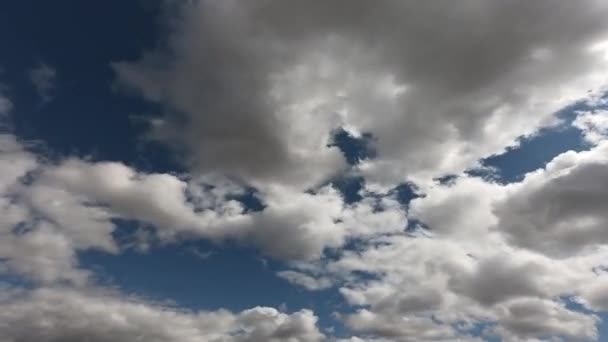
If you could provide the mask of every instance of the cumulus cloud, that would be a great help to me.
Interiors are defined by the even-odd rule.
[[[594,316],[568,310],[564,306],[551,301],[533,300],[524,300],[514,301],[506,305],[500,314],[498,332],[502,337],[508,340],[521,341],[528,340],[532,338],[542,339],[548,336],[561,337],[567,340],[595,340],[598,336],[595,325],[598,319]]]
[[[43,282],[53,282],[61,280],[67,280],[82,284],[86,278],[86,272],[75,270],[76,260],[75,251],[77,247],[86,248],[97,247],[111,250],[115,247],[107,235],[113,226],[108,222],[104,222],[110,217],[103,210],[87,207],[61,190],[49,192],[39,188],[23,190],[23,178],[37,169],[40,165],[36,157],[30,153],[10,134],[1,134],[0,139],[0,237],[0,271],[9,271],[24,275]],[[37,200],[26,203],[22,197],[35,192]]]
[[[495,211],[499,221],[497,226],[514,244],[534,249],[557,256],[562,256],[580,252],[586,248],[606,244],[608,238],[605,227],[608,223],[607,208],[608,181],[606,177],[608,169],[608,141],[603,141],[591,150],[579,153],[568,152],[558,156],[543,169],[527,175],[521,183],[514,185],[508,190],[508,197],[496,205]]]
[[[426,195],[411,201],[409,216],[426,224],[426,228],[412,234],[403,234],[369,240],[367,245],[356,251],[344,252],[335,260],[313,273],[321,277],[332,277],[342,284],[340,290],[348,304],[362,309],[343,318],[350,328],[365,336],[394,340],[455,339],[467,337],[467,328],[479,324],[489,324],[484,333],[488,336],[497,335],[508,341],[540,340],[560,337],[566,340],[596,340],[598,318],[591,313],[579,312],[567,307],[563,298],[572,296],[589,309],[600,312],[606,309],[605,273],[606,241],[601,237],[606,227],[602,196],[606,191],[602,178],[608,153],[604,140],[588,151],[564,153],[556,157],[543,168],[527,174],[521,182],[503,185],[476,177],[462,176],[450,184],[435,184],[424,189]],[[408,329],[406,323],[422,319],[427,325],[422,331],[438,335],[430,338]]]
[[[191,312],[144,301],[99,289],[74,290],[67,288],[42,288],[0,299],[0,334],[5,342],[29,341],[52,342],[64,341],[121,342],[141,341],[162,342],[212,341],[217,342],[277,342],[281,341],[300,342],[315,342],[323,340],[324,336],[317,327],[317,318],[310,310],[303,310],[288,314],[269,307],[257,307],[236,313],[225,310]]]
[[[171,244],[186,239],[230,240],[256,247],[262,254],[289,261],[276,275],[310,291],[337,288],[349,309],[335,315],[357,336],[343,341],[472,341],[491,336],[513,341],[598,339],[596,315],[567,307],[565,297],[597,313],[608,309],[608,284],[604,270],[608,254],[608,150],[606,112],[600,109],[578,114],[573,124],[590,144],[588,151],[563,153],[519,182],[504,184],[464,173],[488,157],[559,121],[554,113],[563,108],[603,88],[608,74],[608,3],[599,0],[490,2],[482,0],[442,3],[411,1],[224,1],[180,2],[178,15],[169,19],[167,37],[155,49],[144,52],[138,60],[113,62],[118,84],[159,105],[161,115],[151,120],[147,137],[170,145],[187,168],[187,174],[144,172],[122,162],[65,158],[51,163],[32,153],[10,133],[0,134],[0,271],[33,280],[38,289],[16,289],[10,296],[0,296],[0,334],[10,342],[27,341],[318,341],[332,339],[319,332],[316,316],[309,309],[289,314],[261,307],[243,311],[186,311],[94,288],[91,272],[78,266],[78,252],[93,249],[119,254],[124,247],[113,239],[120,219],[133,220],[146,227],[140,250],[150,250],[150,240]],[[332,139],[338,129],[365,135],[375,155],[350,166]],[[348,202],[329,180],[346,172],[364,179],[359,201]],[[43,63],[29,72],[31,80],[44,101],[50,100],[56,71]],[[421,195],[405,206],[391,189],[403,181],[415,181]],[[238,199],[252,190],[263,206],[253,211]],[[0,96],[0,115],[10,112],[13,103]],[[448,173],[456,176],[448,185],[433,180]]]
[[[340,291],[349,305],[359,309],[354,313],[341,316],[345,323],[358,335],[400,341],[435,340],[467,340],[472,334],[498,335],[509,341],[530,340],[561,336],[574,340],[597,339],[597,316],[568,309],[560,298],[573,295],[580,296],[580,301],[589,308],[600,309],[605,301],[603,282],[592,286],[599,279],[594,270],[604,264],[606,251],[587,256],[558,260],[495,243],[476,248],[477,241],[468,245],[452,240],[424,237],[401,236],[382,239],[363,251],[346,253],[338,260],[327,265],[326,271],[331,275],[344,281]],[[488,327],[473,333],[474,327],[479,324]],[[369,275],[361,278],[361,272]]]
[[[55,163],[41,162],[10,134],[3,134],[0,143],[0,152],[2,176],[0,180],[1,230],[0,254],[3,268],[44,283],[67,281],[80,284],[87,283],[88,272],[78,268],[77,251],[94,249],[117,254],[123,246],[117,244],[112,235],[120,227],[116,219],[134,220],[151,228],[141,242],[144,250],[150,248],[150,240],[170,243],[192,238],[201,238],[220,243],[226,239],[255,246],[264,254],[280,259],[319,259],[327,249],[338,248],[351,239],[402,231],[406,223],[405,213],[394,198],[389,195],[352,204],[345,204],[339,192],[330,186],[323,187],[314,193],[303,193],[288,187],[277,186],[259,194],[266,207],[260,212],[249,212],[233,197],[246,191],[243,187],[222,177],[205,177],[191,178],[168,174],[143,173],[118,162],[91,162],[72,158]],[[302,284],[302,277],[296,278],[289,276],[289,280]],[[325,281],[321,287],[329,286]]]
[[[393,199],[386,198],[379,203],[367,202],[346,205],[338,192],[330,186],[323,187],[315,193],[304,193],[283,187],[274,187],[260,194],[265,206],[261,212],[246,212],[242,204],[234,199],[228,199],[228,195],[244,191],[235,184],[225,184],[223,190],[218,183],[209,189],[204,189],[204,180],[187,181],[173,175],[140,173],[120,163],[90,163],[79,160],[68,160],[55,167],[48,167],[26,191],[32,200],[48,203],[43,196],[50,191],[65,191],[92,204],[94,208],[107,211],[117,218],[135,219],[153,226],[161,240],[170,241],[193,236],[219,241],[230,239],[251,243],[259,248],[264,254],[283,259],[308,259],[320,257],[326,248],[338,248],[349,238],[403,230],[406,215]],[[58,213],[62,221],[71,216]],[[53,207],[45,207],[39,210],[49,212]]]
[[[584,112],[579,113],[573,123],[574,126],[580,129],[583,133],[586,141],[593,144],[596,144],[605,139],[608,138],[608,111],[604,110],[598,110],[594,111]]]
[[[179,19],[172,21],[167,46],[145,53],[139,61],[113,64],[121,83],[139,91],[147,99],[167,107],[167,114],[154,125],[151,136],[187,148],[186,162],[199,172],[216,171],[230,173],[255,184],[274,182],[310,187],[340,168],[339,152],[326,146],[332,130],[342,126],[373,134],[378,158],[363,163],[361,170],[371,180],[387,183],[408,179],[424,180],[446,173],[457,172],[476,163],[479,158],[499,152],[521,135],[531,135],[540,127],[555,121],[551,114],[585,95],[587,90],[602,87],[608,68],[602,43],[608,36],[604,18],[608,8],[603,1],[589,0],[582,3],[559,1],[493,3],[482,1],[436,5],[411,1],[384,1],[370,3],[366,1],[298,2],[291,1],[215,2],[196,2],[185,6]],[[517,17],[517,30],[512,24]]]
[[[568,340],[594,340],[598,338],[597,327],[598,317],[588,312],[580,312],[567,307],[565,298],[573,298],[590,310],[601,312],[606,309],[605,261],[607,256],[606,241],[602,238],[605,226],[602,194],[607,192],[602,179],[607,154],[605,140],[588,151],[564,153],[556,157],[543,168],[528,174],[519,183],[499,184],[481,178],[463,175],[449,184],[435,184],[424,189],[425,196],[412,200],[408,217],[425,222],[425,227],[414,233],[375,238],[355,251],[345,251],[336,259],[309,273],[319,278],[332,277],[347,303],[360,310],[342,317],[348,326],[362,336],[395,340],[454,340],[465,338],[475,324],[488,324],[483,333],[488,336],[496,335],[508,341],[525,341],[559,337]],[[424,322],[427,326],[421,330],[434,336],[418,335],[419,331],[409,329],[405,322]]]

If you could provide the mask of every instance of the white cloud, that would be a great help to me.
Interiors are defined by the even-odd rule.
[[[394,341],[440,341],[459,340],[464,341],[464,339],[457,339],[457,334],[455,330],[448,325],[438,324],[429,318],[406,317],[384,316],[362,309],[353,314],[348,315],[344,320],[350,329],[356,332],[387,338]]]
[[[226,239],[235,239],[258,247],[264,253],[273,257],[291,259],[310,259],[319,258],[326,248],[336,248],[341,246],[347,238],[398,231],[404,229],[405,215],[396,201],[386,198],[377,204],[369,201],[346,206],[338,192],[329,186],[323,187],[313,194],[303,192],[280,186],[269,188],[259,195],[266,206],[263,211],[246,213],[239,202],[227,199],[226,195],[242,192],[243,188],[230,184],[213,183],[211,190],[200,184],[201,180],[188,182],[170,174],[148,174],[140,173],[120,163],[90,163],[78,160],[68,160],[55,167],[48,167],[27,190],[28,197],[32,202],[44,204],[52,203],[43,197],[53,192],[67,193],[80,201],[88,201],[97,210],[108,211],[114,217],[133,219],[155,226],[158,237],[166,241],[193,236],[219,241]],[[78,213],[66,214],[60,210],[70,208],[74,204],[68,204],[51,213],[54,207],[41,205],[39,210],[64,221]]]
[[[0,270],[29,278],[47,287],[70,282],[79,290],[48,287],[0,298],[0,333],[11,341],[225,341],[320,341],[325,339],[316,326],[317,317],[307,309],[289,315],[270,308],[256,308],[237,313],[227,311],[189,312],[91,288],[90,272],[78,266],[78,251],[93,249],[119,254],[121,247],[113,238],[117,219],[135,220],[146,225],[145,233],[138,233],[141,251],[148,249],[152,240],[170,243],[185,239],[232,240],[258,248],[265,255],[290,262],[276,275],[309,291],[337,287],[349,308],[347,314],[337,314],[356,336],[350,341],[439,341],[476,340],[468,332],[478,324],[490,324],[484,331],[509,341],[540,340],[546,338],[597,339],[597,316],[567,308],[563,298],[573,298],[592,311],[607,310],[607,283],[602,269],[608,259],[608,147],[605,110],[581,113],[573,123],[593,145],[589,151],[563,153],[519,182],[506,185],[462,174],[481,159],[516,144],[518,136],[535,134],[539,128],[556,123],[555,112],[578,99],[597,96],[586,91],[603,89],[608,71],[605,42],[608,37],[608,4],[601,0],[488,2],[475,0],[440,5],[410,1],[256,1],[246,2],[186,2],[163,47],[144,53],[139,61],[113,63],[119,84],[138,90],[144,98],[167,110],[163,117],[154,121],[148,136],[182,150],[190,174],[182,175],[143,172],[119,162],[93,162],[69,157],[56,163],[41,162],[10,134],[0,134]],[[377,156],[352,170],[367,182],[360,202],[349,204],[325,181],[348,168],[338,148],[328,146],[335,128],[370,133]],[[29,74],[43,101],[49,101],[56,72],[43,63]],[[422,194],[405,208],[385,189],[405,180],[416,180]],[[254,187],[265,209],[250,212],[236,198],[250,186]],[[453,173],[459,176],[449,186],[432,181],[435,177]],[[422,222],[427,229],[403,232],[411,220]],[[11,110],[12,102],[0,96],[0,115]],[[356,249],[341,249],[355,239]]]
[[[13,135],[0,133],[0,273],[15,272],[43,282],[52,282],[60,280],[68,280],[80,283],[84,282],[87,273],[74,270],[75,260],[74,249],[70,238],[56,231],[56,226],[49,222],[38,222],[29,207],[19,202],[18,195],[21,184],[20,179],[39,166],[35,156],[26,151]],[[74,212],[78,212],[78,207],[70,207]]]
[[[606,250],[591,255],[559,260],[496,243],[473,241],[468,246],[456,240],[437,238],[396,236],[381,239],[360,252],[345,252],[338,261],[328,264],[322,276],[330,276],[347,282],[340,290],[348,304],[359,309],[356,313],[341,316],[354,332],[368,336],[399,341],[432,340],[463,340],[470,337],[468,330],[476,324],[487,324],[486,334],[499,334],[507,340],[528,340],[548,337],[565,336],[569,339],[593,339],[597,337],[597,317],[567,309],[559,298],[575,295],[588,307],[598,309],[602,307],[604,288],[598,285],[589,287],[598,280],[594,270],[604,264],[607,256]],[[355,272],[363,272],[369,276],[360,276]],[[538,311],[522,311],[526,309],[538,308]]]
[[[499,325],[496,332],[508,341],[526,341],[532,338],[542,339],[548,336],[555,337],[559,336],[569,340],[595,340],[599,337],[595,326],[598,321],[597,317],[569,310],[563,306],[552,301],[522,299],[509,303],[502,308],[499,320]]]
[[[226,342],[315,342],[323,340],[324,336],[316,327],[317,318],[310,310],[303,310],[288,314],[269,307],[258,307],[235,313],[225,310],[191,312],[144,301],[99,289],[89,289],[79,290],[56,288],[42,288],[0,299],[0,334],[6,342],[29,341],[52,342],[60,341],[123,342],[141,341],[160,342],[186,342],[193,341]]]
[[[604,110],[597,110],[595,111],[583,112],[579,113],[573,123],[573,125],[582,131],[585,139],[592,144],[596,144],[605,139],[608,138],[608,111]]]
[[[77,159],[68,159],[55,164],[40,162],[9,134],[1,135],[0,153],[2,175],[0,182],[1,233],[0,252],[5,270],[17,273],[45,283],[67,280],[81,285],[87,282],[87,272],[78,268],[76,252],[95,248],[110,253],[119,253],[121,247],[113,240],[112,233],[118,228],[114,219],[135,220],[153,228],[136,233],[136,247],[143,251],[149,250],[151,241],[172,242],[193,238],[204,238],[218,243],[230,239],[259,248],[262,253],[280,259],[319,259],[328,248],[340,248],[348,239],[402,231],[406,221],[404,212],[395,200],[387,196],[346,206],[339,192],[329,186],[323,187],[315,193],[304,193],[289,187],[275,186],[259,194],[266,208],[259,212],[245,212],[243,205],[229,197],[244,193],[242,187],[221,177],[204,177],[189,179],[169,174],[142,173],[118,162],[103,162],[95,163]],[[27,176],[27,184],[20,180]]]
[[[326,289],[334,285],[331,279],[327,277],[314,277],[301,272],[288,270],[286,271],[281,271],[277,273],[278,276],[287,280],[294,285],[298,285],[312,291]]]
[[[371,338],[387,338],[393,340],[424,340],[415,330],[408,330],[405,321],[426,319],[429,326],[423,331],[438,335],[432,338],[454,340],[467,337],[466,329],[454,329],[459,325],[489,324],[485,334],[498,335],[509,341],[528,341],[561,336],[567,340],[594,340],[598,338],[596,325],[599,319],[592,314],[567,308],[563,298],[575,298],[589,309],[598,312],[606,310],[607,290],[604,271],[608,255],[602,227],[606,227],[602,196],[607,189],[602,178],[607,156],[606,144],[604,140],[588,151],[565,153],[556,157],[544,168],[527,174],[521,182],[504,185],[474,177],[462,176],[449,185],[435,184],[422,189],[425,195],[411,202],[408,217],[426,222],[430,231],[376,238],[354,251],[343,251],[337,259],[311,268],[310,277],[329,278],[341,286],[340,291],[348,303],[360,311],[342,318],[355,331]]]

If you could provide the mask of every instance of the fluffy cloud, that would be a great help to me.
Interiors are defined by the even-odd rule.
[[[142,249],[150,248],[150,239],[167,243],[192,238],[202,238],[217,242],[232,240],[253,245],[264,254],[280,259],[316,259],[321,257],[327,248],[338,248],[350,239],[401,231],[405,226],[405,213],[395,199],[388,195],[347,205],[338,191],[329,186],[318,189],[315,193],[303,193],[290,187],[274,186],[259,194],[265,208],[258,212],[247,212],[242,204],[233,198],[245,191],[243,187],[222,177],[187,178],[169,174],[142,173],[118,162],[92,162],[76,159],[67,159],[56,164],[40,162],[9,134],[3,134],[0,143],[1,172],[0,185],[1,234],[0,253],[3,268],[45,283],[67,280],[79,284],[86,284],[88,271],[78,269],[77,251],[95,249],[117,254],[121,248],[114,240],[112,233],[121,226],[116,224],[117,219],[134,220],[152,228],[152,235],[144,237],[137,242]]]
[[[499,320],[499,326],[496,331],[505,339],[511,341],[526,341],[533,338],[542,339],[549,336],[554,337],[560,336],[568,340],[594,340],[598,337],[595,325],[597,322],[597,317],[568,310],[562,305],[549,301],[523,299],[514,301],[506,305],[501,312]]]
[[[148,137],[172,145],[188,169],[187,175],[148,173],[118,162],[99,162],[70,158],[53,163],[41,161],[11,134],[0,134],[0,272],[16,274],[48,287],[0,295],[0,334],[11,341],[45,341],[322,341],[314,313],[307,310],[288,314],[269,308],[256,308],[237,313],[228,311],[190,312],[91,288],[90,271],[78,267],[78,251],[92,249],[119,254],[122,247],[113,238],[120,219],[139,221],[151,235],[139,240],[144,251],[152,240],[170,244],[185,239],[231,240],[254,246],[264,254],[290,262],[276,275],[309,291],[337,287],[349,307],[346,313],[335,313],[356,336],[349,341],[441,341],[474,340],[479,332],[509,341],[597,339],[597,316],[568,308],[567,300],[579,301],[586,309],[599,312],[608,308],[605,262],[608,257],[608,167],[605,110],[580,113],[573,123],[591,144],[589,151],[564,153],[516,183],[504,184],[461,173],[483,158],[517,144],[517,138],[558,122],[553,113],[603,87],[608,73],[608,3],[599,0],[490,2],[479,0],[442,4],[414,1],[226,1],[182,2],[177,18],[172,18],[166,43],[133,61],[113,63],[119,84],[158,104],[162,115],[150,121]],[[349,167],[331,137],[340,127],[356,134],[367,133],[376,157]],[[365,179],[360,201],[349,204],[327,180],[347,170]],[[48,100],[55,72],[43,64],[29,74],[43,99]],[[405,207],[389,189],[405,180],[414,180],[422,195]],[[237,199],[252,189],[264,208],[252,211]],[[449,173],[458,175],[451,184],[439,184],[432,179]],[[0,116],[11,109],[12,103],[0,96]],[[70,282],[79,289],[51,287]]]
[[[72,196],[95,205],[90,208],[107,210],[116,218],[134,219],[154,226],[158,235],[162,240],[171,241],[177,238],[200,237],[218,241],[233,239],[254,244],[265,254],[279,258],[294,259],[308,259],[320,257],[326,248],[337,248],[349,238],[403,230],[406,215],[395,200],[384,198],[379,203],[368,201],[346,206],[340,194],[330,186],[323,187],[313,194],[296,191],[283,187],[272,187],[259,195],[266,206],[262,211],[245,213],[245,208],[238,201],[228,199],[228,195],[239,194],[243,189],[233,184],[214,183],[210,189],[205,189],[204,179],[189,182],[168,174],[142,174],[120,163],[90,163],[78,160],[68,160],[55,167],[48,167],[27,190],[28,197],[41,203],[48,203],[44,196],[50,193],[67,191]],[[50,212],[54,208],[41,205],[39,211],[46,212],[48,216],[56,217],[55,221],[66,220],[79,212],[68,214],[61,211]],[[74,203],[65,203],[64,209],[75,207]],[[92,230],[103,231],[90,225]],[[102,240],[96,236],[95,241]]]
[[[14,136],[9,134],[0,134],[0,260],[0,274],[9,271],[25,275],[44,282],[50,282],[60,280],[69,280],[82,283],[87,275],[83,272],[74,270],[75,258],[74,251],[70,238],[56,231],[56,226],[49,222],[40,222],[28,207],[18,201],[18,189],[20,185],[20,179],[39,166],[35,156],[27,152]],[[77,212],[78,208],[74,207],[70,208]],[[53,206],[49,204],[48,209],[52,210]]]
[[[476,177],[461,176],[449,184],[435,184],[423,189],[425,195],[410,202],[409,217],[423,222],[427,228],[416,232],[372,239],[355,251],[343,251],[337,259],[320,266],[311,266],[313,279],[331,278],[349,304],[359,310],[341,317],[351,329],[364,336],[394,340],[449,340],[466,339],[477,324],[485,325],[484,335],[497,335],[507,341],[527,341],[561,337],[567,340],[597,340],[597,316],[568,308],[566,299],[579,301],[589,310],[600,312],[606,309],[605,259],[608,255],[601,227],[605,227],[602,195],[606,190],[602,179],[607,153],[605,141],[601,141],[589,151],[565,153],[556,157],[544,168],[527,174],[521,182],[503,185]]]
[[[316,326],[317,318],[311,311],[303,310],[289,314],[280,312],[273,308],[258,307],[235,313],[226,310],[191,312],[143,301],[98,289],[77,290],[56,288],[43,288],[0,299],[0,334],[5,342],[34,341],[46,342],[69,341],[80,341],[103,342],[109,341],[124,342],[138,341],[167,342],[209,341],[218,342],[277,342],[281,341],[298,342],[320,342],[324,337]]]
[[[588,247],[597,246],[608,243],[605,227],[608,223],[608,197],[608,141],[603,141],[590,151],[577,153],[567,152],[555,158],[544,169],[528,174],[521,183],[511,186],[508,190],[508,197],[496,205],[495,211],[499,221],[497,227],[515,244],[558,256],[562,256],[579,252]]]
[[[314,185],[340,168],[339,152],[326,146],[332,130],[342,126],[374,135],[377,158],[360,166],[369,179],[386,183],[408,178],[423,181],[442,174],[459,171],[476,163],[479,158],[501,151],[519,136],[532,134],[540,127],[554,122],[553,113],[603,85],[608,68],[603,41],[608,39],[605,17],[608,7],[604,1],[590,0],[576,4],[566,1],[517,1],[506,4],[481,1],[437,5],[417,2],[384,0],[372,3],[361,1],[305,2],[284,1],[220,2],[202,1],[186,5],[178,20],[172,22],[167,47],[145,53],[139,61],[114,63],[120,82],[141,92],[146,99],[163,105],[170,113],[153,122],[152,136],[187,149],[187,163],[200,172],[217,171],[231,174],[258,185],[275,182],[303,187]],[[517,17],[517,30],[512,24]]]
[[[358,310],[354,313],[340,316],[353,331],[366,336],[399,341],[433,340],[467,340],[478,325],[486,325],[480,331],[487,335],[500,335],[506,340],[530,340],[563,335],[569,340],[597,339],[597,316],[568,309],[560,297],[577,296],[584,305],[595,310],[602,310],[605,300],[605,289],[595,270],[605,263],[606,251],[587,256],[560,260],[494,243],[484,248],[475,248],[475,242],[467,246],[456,241],[418,236],[402,236],[381,239],[362,251],[344,253],[339,260],[327,265],[326,272],[336,278],[341,278],[344,284],[340,290],[347,302]],[[501,251],[492,253],[487,250]]]
[[[573,123],[573,125],[582,131],[586,140],[592,144],[596,144],[608,137],[608,111],[604,110],[599,110],[595,111],[585,112],[579,113]]]

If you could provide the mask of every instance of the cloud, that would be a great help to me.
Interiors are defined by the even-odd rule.
[[[476,324],[487,324],[484,334],[500,336],[509,341],[523,341],[561,336],[567,340],[597,340],[597,317],[589,312],[578,312],[568,308],[562,298],[574,297],[588,309],[600,312],[606,309],[605,260],[607,251],[601,228],[605,227],[602,194],[606,192],[602,178],[606,160],[606,141],[601,141],[588,151],[564,153],[556,157],[543,168],[527,174],[521,182],[503,185],[476,177],[462,175],[449,184],[434,184],[421,190],[425,195],[410,202],[409,218],[422,221],[427,228],[411,234],[373,238],[355,251],[344,251],[339,257],[311,273],[319,277],[332,277],[336,283],[344,285],[339,289],[348,304],[359,309],[356,313],[343,316],[346,324],[354,331],[365,336],[398,340],[425,340],[416,330],[408,330],[406,322],[422,319],[428,326],[423,331],[438,335],[431,338],[453,340],[466,337],[470,329],[456,326],[472,327]]]
[[[122,220],[134,220],[145,228],[135,233],[142,253],[153,251],[154,242],[177,243],[185,239],[206,239],[214,242],[237,241],[285,263],[276,275],[309,291],[337,288],[348,307],[335,315],[355,334],[350,341],[465,341],[493,335],[508,341],[529,341],[549,338],[598,339],[596,315],[568,308],[565,297],[597,312],[607,309],[605,262],[608,256],[608,168],[605,110],[580,113],[573,123],[590,143],[589,151],[563,153],[516,183],[504,184],[463,173],[482,159],[518,144],[518,137],[536,134],[540,128],[558,123],[555,112],[581,99],[590,98],[607,84],[608,3],[599,0],[490,2],[479,0],[441,4],[413,1],[225,1],[182,2],[178,15],[168,20],[167,38],[136,60],[112,63],[119,85],[158,105],[161,116],[152,120],[146,137],[171,145],[189,172],[182,174],[145,172],[125,163],[66,158],[51,163],[31,152],[13,134],[0,134],[0,272],[32,280],[34,289],[17,289],[14,296],[0,296],[0,333],[12,342],[23,341],[317,341],[331,339],[319,332],[316,316],[309,310],[287,313],[260,307],[242,311],[188,311],[94,288],[93,272],[78,265],[78,252],[91,249],[117,254],[127,247],[113,240]],[[350,166],[332,138],[338,128],[370,138],[366,147],[375,154]],[[50,100],[56,71],[43,63],[28,74],[44,102]],[[363,178],[359,201],[351,203],[328,181],[344,173]],[[421,194],[406,206],[389,190],[406,180],[414,181]],[[238,198],[252,191],[264,208],[250,211]],[[11,101],[0,96],[0,114],[11,111]],[[433,180],[447,174],[457,175],[448,185]]]
[[[592,340],[597,337],[597,316],[568,309],[560,298],[580,295],[585,306],[597,309],[602,307],[604,291],[594,270],[605,262],[606,250],[586,256],[558,260],[497,243],[473,241],[469,244],[449,239],[405,236],[382,238],[361,251],[344,253],[338,260],[329,263],[320,275],[333,277],[343,284],[340,290],[347,303],[358,311],[340,316],[354,333],[372,338],[384,338],[397,341],[436,340],[466,340],[474,334],[499,335],[510,341],[541,339],[551,336],[565,336],[569,339]],[[487,326],[475,333],[475,326]]]
[[[206,239],[219,243],[230,240],[258,248],[261,253],[283,260],[303,259],[310,260],[321,258],[326,250],[339,248],[350,239],[401,231],[405,226],[405,213],[395,199],[388,195],[347,205],[337,191],[330,186],[323,187],[315,193],[304,193],[289,187],[278,186],[259,194],[266,207],[260,212],[249,212],[233,197],[246,191],[243,187],[222,177],[207,177],[191,178],[168,174],[144,173],[117,162],[93,162],[72,158],[53,163],[45,162],[30,152],[9,133],[0,136],[1,175],[0,180],[0,231],[2,238],[0,243],[1,271],[16,273],[42,283],[65,281],[83,285],[89,281],[89,272],[79,268],[77,257],[79,251],[93,249],[116,254],[130,245],[120,245],[113,238],[114,232],[120,229],[120,219],[137,221],[147,229],[136,232],[136,247],[143,251],[149,250],[155,241],[166,243],[176,243],[185,239]],[[301,284],[292,276],[287,278]]]
[[[585,139],[588,143],[596,144],[605,139],[608,138],[608,111],[604,110],[597,110],[595,111],[583,112],[579,113],[573,123],[573,125],[582,131]]]
[[[180,238],[201,237],[216,241],[233,239],[255,245],[265,254],[282,259],[304,259],[319,258],[326,248],[336,248],[341,246],[347,238],[403,230],[405,220],[404,215],[396,201],[387,198],[382,203],[364,202],[347,206],[338,192],[329,186],[319,189],[314,195],[279,186],[259,194],[266,207],[262,211],[245,213],[245,209],[239,202],[227,198],[230,193],[237,193],[244,190],[233,184],[222,190],[219,183],[205,191],[204,180],[187,181],[170,174],[148,174],[140,173],[120,163],[93,163],[72,159],[44,170],[27,192],[32,201],[49,202],[44,199],[45,194],[54,191],[66,191],[72,196],[88,201],[89,207],[107,211],[115,218],[133,219],[154,226],[159,239],[170,242]],[[57,212],[55,216],[65,220],[69,215]],[[52,208],[42,207],[40,211],[51,213]]]
[[[40,64],[32,68],[28,71],[28,76],[31,82],[35,88],[37,93],[44,102],[49,102],[52,98],[52,92],[54,88],[57,75],[56,70],[52,67],[45,63],[40,63]]]
[[[429,318],[419,318],[413,317],[409,318],[381,316],[367,310],[363,309],[355,313],[347,316],[345,320],[347,324],[353,331],[372,335],[387,338],[394,341],[443,341],[454,340],[458,334],[451,326],[438,324],[434,322]]]
[[[77,283],[86,282],[86,272],[74,269],[77,262],[74,250],[81,248],[104,248],[111,251],[115,247],[107,235],[113,225],[102,220],[109,218],[103,210],[87,207],[61,190],[50,191],[40,188],[24,190],[23,179],[40,167],[37,157],[29,152],[10,134],[0,134],[0,231],[0,272],[14,272],[42,282],[51,282],[67,280]],[[27,192],[33,201],[23,200]]]
[[[601,273],[591,282],[585,285],[581,293],[579,299],[585,306],[597,312],[604,312],[608,311],[608,278],[605,273]]]
[[[285,279],[291,283],[303,287],[308,290],[312,291],[325,289],[330,288],[333,284],[332,280],[326,277],[314,277],[301,272],[293,271],[289,270],[287,271],[281,271],[277,273],[278,276]]]
[[[591,150],[577,153],[571,151],[560,155],[551,161],[544,169],[528,174],[522,182],[510,188],[508,197],[496,205],[495,211],[499,221],[497,226],[514,244],[544,252],[556,256],[562,256],[580,252],[589,247],[605,244],[608,240],[605,227],[608,223],[607,209],[608,180],[606,176],[608,172],[608,141],[603,141]]]
[[[305,342],[315,342],[323,340],[324,336],[317,328],[317,318],[310,310],[303,310],[288,314],[269,307],[257,307],[236,313],[225,310],[191,312],[144,301],[99,289],[40,288],[0,300],[0,333],[6,341],[38,341],[42,342],[77,341],[105,342],[109,341],[124,342],[138,341],[163,342],[213,341],[218,342],[277,342],[282,341]]]
[[[422,181],[471,167],[482,157],[501,152],[521,135],[532,135],[541,127],[556,122],[552,114],[574,101],[586,97],[586,90],[602,88],[608,69],[604,48],[596,43],[608,39],[605,17],[608,7],[603,1],[590,0],[574,4],[567,1],[511,2],[507,4],[478,1],[437,5],[417,2],[385,0],[372,3],[361,1],[308,2],[304,4],[292,1],[212,2],[198,2],[185,5],[178,19],[171,22],[166,46],[144,53],[139,61],[114,63],[119,82],[168,109],[149,134],[157,139],[185,148],[185,162],[196,172],[227,172],[259,187],[269,182],[304,187],[313,186],[341,168],[342,158],[336,148],[326,147],[334,129],[344,127],[372,134],[377,158],[363,162],[359,170],[371,180],[388,185],[408,179]],[[517,17],[517,30],[512,24]]]

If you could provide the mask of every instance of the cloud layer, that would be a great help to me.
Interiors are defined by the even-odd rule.
[[[0,299],[0,333],[6,342],[35,341],[46,342],[79,341],[103,342],[107,341],[126,342],[138,341],[171,342],[207,341],[212,342],[277,342],[281,341],[300,342],[320,342],[324,336],[316,326],[317,318],[311,311],[304,310],[288,314],[266,307],[258,307],[236,313],[225,310],[190,312],[119,295],[101,290],[90,289],[85,292],[56,288],[47,288],[24,294],[12,292],[13,298]]]
[[[108,341],[289,341],[478,341],[497,337],[505,341],[572,341],[599,340],[598,324],[608,308],[608,130],[605,93],[608,74],[608,3],[599,0],[494,2],[479,0],[440,3],[413,1],[184,1],[165,21],[167,35],[157,46],[131,61],[112,61],[118,88],[154,104],[157,111],[144,138],[171,146],[175,159],[186,167],[181,173],[146,172],[124,162],[62,156],[51,160],[15,135],[5,123],[18,108],[0,92],[0,290],[0,335],[9,342]],[[130,248],[149,254],[159,245],[200,239],[249,247],[278,262],[277,276],[308,291],[337,291],[343,302],[332,314],[344,325],[344,332],[320,331],[317,315],[308,309],[290,313],[265,306],[244,310],[191,311],[100,288],[93,271],[80,266],[78,254],[91,249],[117,255]],[[509,184],[479,170],[481,159],[501,153],[548,127],[564,128],[570,125],[580,130],[584,150],[564,152]],[[369,144],[370,158],[350,162],[333,138],[341,130]],[[56,71],[44,64],[28,73],[35,88],[47,102]],[[338,185],[342,178],[361,180],[350,196]],[[136,223],[127,244],[114,237],[124,232],[123,221]],[[406,199],[398,190],[408,184],[417,194]],[[254,196],[260,208],[252,208],[243,197]],[[555,114],[565,108],[573,120]],[[12,285],[14,277],[28,286]]]
[[[603,84],[607,71],[606,50],[607,28],[604,18],[608,8],[604,2],[591,0],[578,3],[549,1],[496,3],[481,1],[441,4],[383,0],[371,3],[366,1],[298,2],[291,1],[223,2],[196,2],[185,7],[179,20],[172,23],[166,47],[148,52],[137,62],[121,62],[114,65],[122,83],[138,90],[146,99],[161,104],[167,113],[153,123],[152,136],[185,149],[186,162],[200,172],[217,171],[231,174],[253,183],[277,182],[310,187],[340,169],[341,159],[337,150],[326,146],[332,130],[343,127],[374,135],[378,158],[361,168],[370,179],[383,183],[412,179],[421,181],[447,173],[458,172],[475,164],[480,159],[514,144],[517,137],[532,134],[553,121],[553,113]]]

